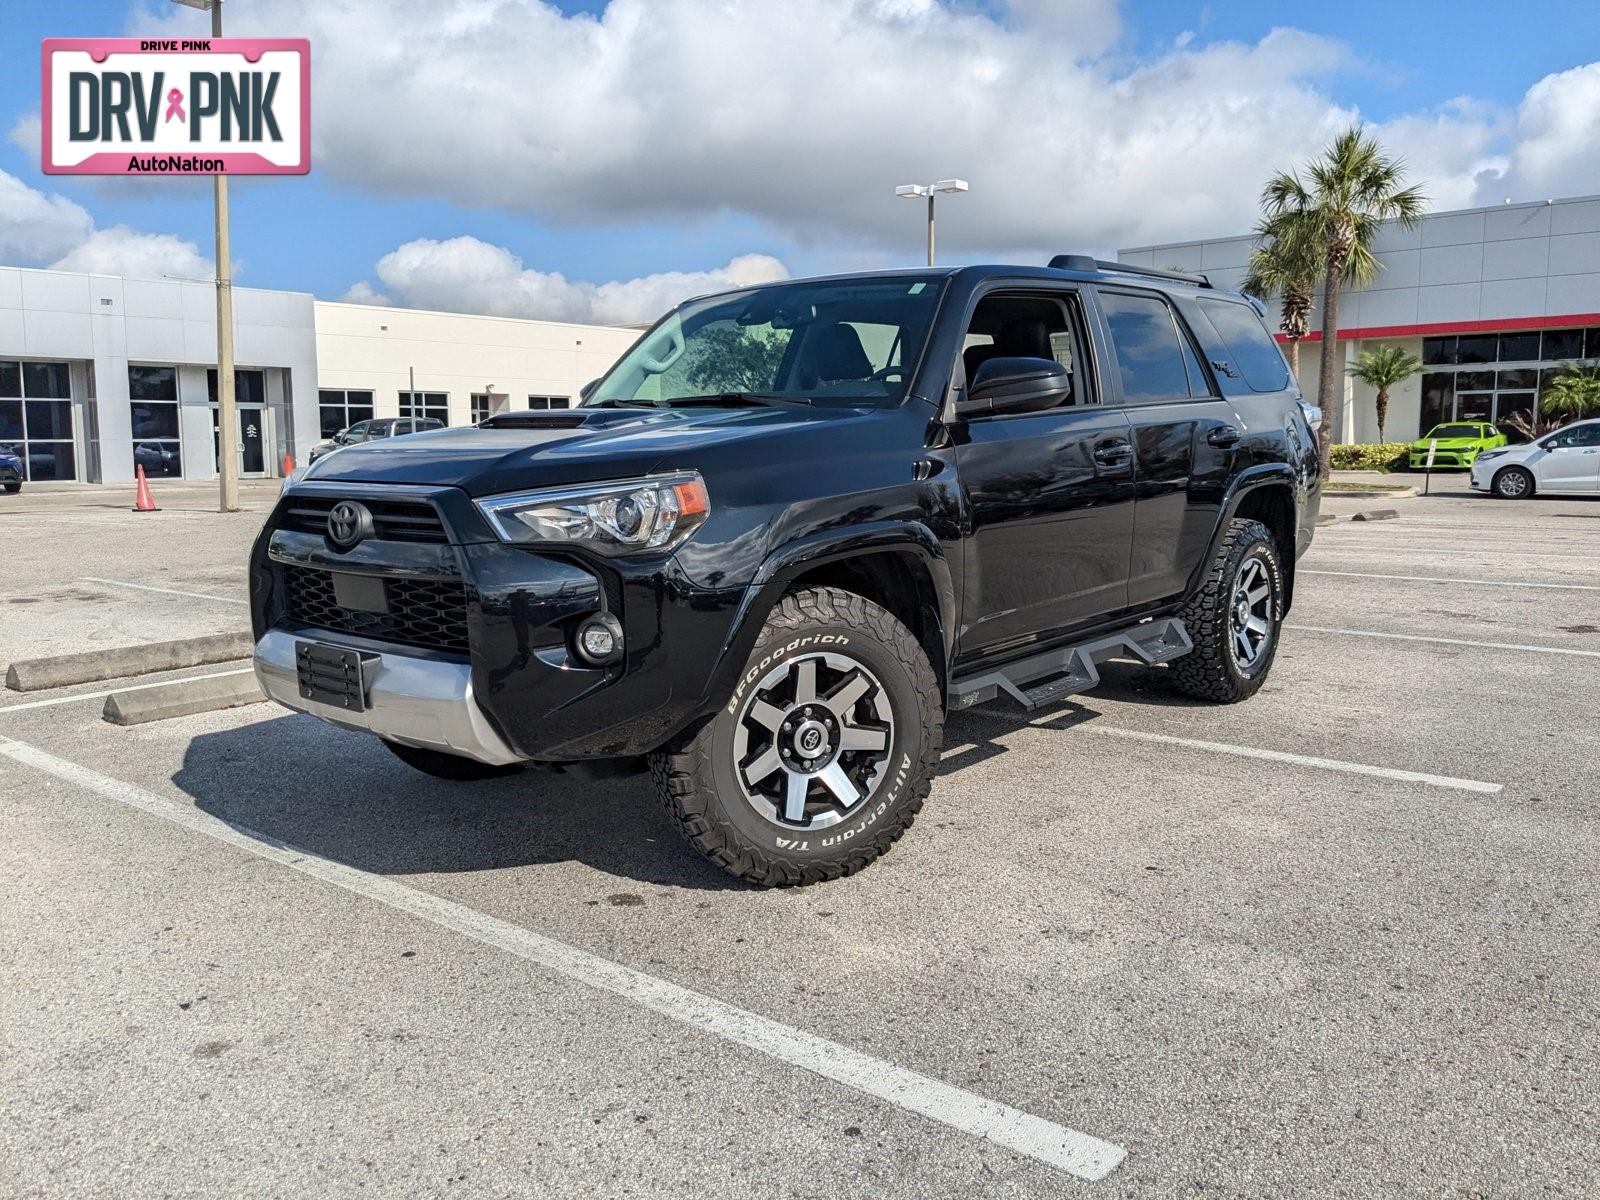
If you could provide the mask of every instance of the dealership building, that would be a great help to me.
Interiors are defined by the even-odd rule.
[[[639,333],[636,329],[445,313],[317,301],[306,293],[234,289],[238,457],[244,478],[280,475],[285,453],[303,463],[311,446],[342,427],[373,416],[432,417],[459,426],[506,409],[568,407],[584,383],[602,374]],[[214,478],[217,470],[216,293],[209,284],[0,267],[0,448],[16,449],[31,481],[131,482],[139,465],[152,477]]]
[[[1584,197],[1428,214],[1410,231],[1389,223],[1379,233],[1375,248],[1384,268],[1371,286],[1342,292],[1335,349],[1343,384],[1344,438],[1350,442],[1378,442],[1374,390],[1344,373],[1360,352],[1396,343],[1421,359],[1425,370],[1391,391],[1385,434],[1388,441],[1410,441],[1444,421],[1502,422],[1514,414],[1530,414],[1543,387],[1563,363],[1600,359],[1600,197]],[[1117,257],[1128,264],[1204,272],[1216,287],[1236,288],[1244,277],[1254,238],[1246,235],[1123,249]],[[1314,400],[1320,366],[1320,334],[1315,332],[1300,345],[1302,387]],[[1320,308],[1311,318],[1313,332],[1320,327]]]

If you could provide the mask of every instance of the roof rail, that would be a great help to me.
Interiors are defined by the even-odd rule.
[[[1091,256],[1078,254],[1061,254],[1053,257],[1048,264],[1050,268],[1092,272],[1116,273],[1172,280],[1207,288],[1212,286],[1206,275],[1198,273],[1189,273],[1139,266],[1112,261],[1095,259]]]

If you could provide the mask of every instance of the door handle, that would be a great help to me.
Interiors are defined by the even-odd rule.
[[[1117,468],[1127,465],[1133,458],[1133,447],[1126,439],[1111,439],[1097,444],[1093,452],[1093,459],[1100,467]]]
[[[1229,448],[1237,444],[1241,439],[1241,434],[1238,429],[1230,425],[1221,425],[1211,429],[1206,436],[1206,440],[1209,445],[1219,448]]]

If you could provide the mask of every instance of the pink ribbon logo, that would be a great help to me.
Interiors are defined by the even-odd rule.
[[[183,94],[179,88],[172,88],[168,95],[169,104],[165,115],[164,122],[170,122],[175,116],[181,121],[185,121],[186,117],[182,106]]]

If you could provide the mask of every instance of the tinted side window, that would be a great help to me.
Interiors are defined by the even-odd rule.
[[[1231,364],[1253,390],[1260,392],[1278,391],[1290,386],[1287,367],[1282,355],[1253,307],[1247,304],[1201,297],[1196,302],[1209,319],[1230,356]]]
[[[1160,297],[1101,291],[1099,298],[1120,372],[1124,402],[1131,403],[1189,397],[1190,391],[1184,349],[1168,305]]]

